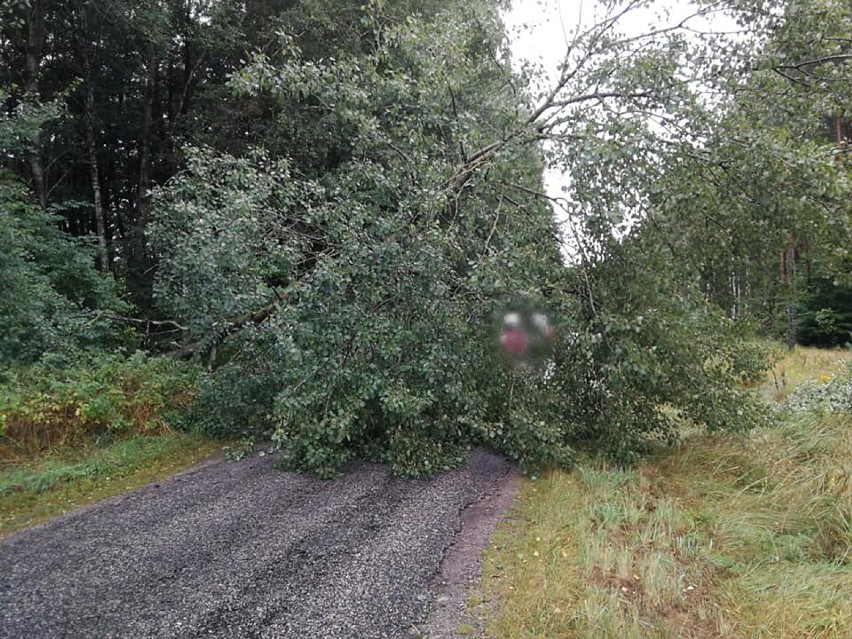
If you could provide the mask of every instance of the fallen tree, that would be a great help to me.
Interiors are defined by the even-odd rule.
[[[276,61],[260,53],[231,80],[237,94],[270,98],[285,120],[292,109],[305,109],[339,137],[334,165],[309,176],[290,160],[263,149],[242,157],[189,147],[187,169],[155,194],[153,235],[160,262],[155,289],[162,308],[187,328],[183,353],[206,351],[211,371],[196,401],[193,419],[209,433],[271,437],[282,446],[285,467],[329,475],[353,455],[387,462],[404,475],[434,471],[457,463],[471,444],[486,442],[532,468],[570,463],[578,446],[626,460],[656,444],[675,440],[680,419],[711,428],[744,428],[761,418],[759,409],[735,385],[758,374],[765,362],[756,349],[742,348],[745,330],[708,299],[699,276],[700,252],[682,254],[661,227],[659,183],[685,162],[703,163],[702,140],[714,114],[693,88],[697,82],[718,88],[743,71],[748,44],[728,44],[724,79],[719,79],[708,54],[722,40],[702,40],[703,58],[682,35],[691,30],[690,18],[643,36],[624,36],[616,24],[642,3],[629,2],[613,14],[576,30],[555,85],[537,97],[516,91],[517,77],[508,67],[497,13],[486,3],[434,19],[416,18],[385,27],[369,52],[334,60],[305,60],[291,39],[284,38]],[[553,373],[508,362],[497,351],[493,325],[504,310],[517,303],[544,309],[563,336],[552,355]],[[564,169],[570,177],[566,199],[547,196],[541,179],[546,164]],[[561,207],[565,230],[554,219],[552,205]]]

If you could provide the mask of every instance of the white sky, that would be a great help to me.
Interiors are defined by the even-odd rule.
[[[512,0],[512,9],[503,16],[512,45],[512,52],[515,64],[520,65],[523,60],[541,64],[545,71],[555,75],[556,67],[567,49],[567,45],[578,25],[583,24],[589,25],[599,10],[596,0]],[[637,32],[643,29],[648,23],[634,25]]]
[[[512,9],[503,16],[511,43],[513,62],[519,67],[523,60],[541,65],[551,77],[555,74],[557,64],[564,54],[568,41],[582,14],[591,14],[591,6],[596,0],[544,0],[512,0]]]
[[[566,50],[567,44],[579,24],[591,25],[595,19],[603,16],[596,0],[512,0],[511,10],[503,16],[512,45],[511,49],[517,65],[524,59],[542,64],[546,70],[555,73],[556,66]],[[647,32],[653,27],[660,28],[676,24],[697,10],[689,0],[656,0],[649,3],[649,7],[632,11],[617,27],[625,33],[633,35]],[[737,31],[736,23],[730,18],[716,13],[712,19],[696,19],[688,24],[693,27],[707,29]]]
[[[531,62],[542,69],[544,86],[554,85],[557,75],[557,67],[564,55],[572,35],[578,24],[591,19],[596,0],[513,0],[511,10],[503,17],[511,44],[513,63],[518,70],[523,62]],[[545,190],[553,197],[563,197],[562,186],[566,183],[561,172],[554,169],[545,169]],[[564,212],[554,205],[554,214],[562,225],[567,222]],[[569,238],[565,237],[566,245],[573,245]],[[566,259],[572,259],[566,253]],[[563,235],[568,230],[563,228]]]
[[[543,86],[534,88],[540,90],[554,85],[557,75],[557,69],[578,26],[590,26],[603,18],[597,0],[512,0],[512,9],[503,17],[511,43],[513,63],[517,69],[526,61],[539,67],[543,74]],[[653,30],[675,25],[697,10],[690,1],[658,0],[649,7],[632,11],[616,28],[627,35],[638,35]],[[712,19],[703,18],[689,21],[689,26],[698,29],[736,33],[737,26],[731,17],[716,14]],[[565,197],[561,187],[567,183],[560,171],[548,168],[545,172],[545,189],[552,197]],[[558,221],[566,223],[566,215],[557,207],[553,208]],[[566,249],[575,242],[566,237]]]

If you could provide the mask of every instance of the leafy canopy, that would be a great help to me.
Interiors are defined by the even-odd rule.
[[[615,39],[605,21],[584,35],[557,91],[544,94],[538,107],[527,103],[506,63],[501,26],[494,10],[483,4],[435,17],[412,17],[380,27],[369,51],[328,60],[305,58],[294,40],[284,36],[276,54],[259,54],[231,80],[237,95],[269,97],[285,123],[302,110],[320,124],[318,145],[329,148],[325,135],[334,135],[335,158],[321,172],[301,173],[298,163],[260,148],[239,158],[203,148],[189,150],[189,168],[156,195],[154,236],[160,259],[156,291],[188,330],[184,351],[207,356],[212,372],[195,405],[195,420],[209,432],[272,436],[283,447],[286,467],[329,475],[354,454],[388,462],[405,475],[431,471],[457,463],[468,445],[485,441],[535,469],[549,463],[570,463],[575,446],[586,446],[627,459],[651,443],[674,437],[676,413],[715,428],[744,426],[756,413],[731,384],[760,365],[739,353],[736,328],[704,297],[689,268],[677,263],[655,237],[615,233],[630,205],[640,201],[671,159],[660,151],[660,136],[640,116],[625,121],[623,108],[689,108],[706,118],[695,96],[681,83],[667,53],[685,48],[678,38],[664,38],[612,74],[616,58],[631,47]],[[512,365],[495,352],[494,320],[513,301],[548,309],[565,337],[553,354],[554,371]],[[566,267],[560,255],[560,235],[541,181],[545,157],[572,169],[574,214],[584,220],[580,261]],[[365,14],[367,24],[382,20],[377,5]],[[596,108],[612,99],[623,106],[614,111]],[[632,172],[615,168],[629,158]],[[555,143],[541,150],[542,138]]]

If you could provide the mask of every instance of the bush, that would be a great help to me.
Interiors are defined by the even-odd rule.
[[[13,369],[0,386],[0,457],[31,456],[53,447],[78,444],[103,436],[119,437],[134,433],[162,434],[178,424],[195,391],[198,372],[196,368],[164,358],[151,358],[140,351],[128,357],[114,354],[98,356],[82,363],[64,364],[56,358],[45,357],[33,367]]]
[[[818,410],[825,410],[831,412],[852,412],[852,363],[848,363],[835,377],[823,376],[818,380],[806,383],[797,388],[787,400],[787,407],[794,412],[804,412]]]
[[[797,316],[797,339],[801,345],[827,348],[844,346],[852,343],[852,287],[843,285],[841,281],[828,277],[814,277],[809,283],[807,290],[799,302]]]
[[[230,364],[226,366],[221,366],[201,377],[198,389],[187,416],[187,423],[194,430],[213,438],[245,438],[253,440],[269,439],[274,429],[273,408],[275,397],[282,391],[286,359],[271,333],[254,330],[248,330],[234,337],[227,352],[221,354]]]
[[[97,345],[127,343],[125,336],[113,329],[104,312],[125,312],[127,306],[119,300],[117,283],[110,276],[101,274],[94,267],[94,247],[86,240],[71,237],[59,230],[59,217],[54,209],[49,213],[43,212],[32,203],[23,185],[13,180],[0,168],[0,291],[0,315],[3,319],[3,329],[0,333],[0,365],[26,365],[37,361],[44,352],[71,353]]]

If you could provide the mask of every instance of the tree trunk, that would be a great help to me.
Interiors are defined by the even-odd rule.
[[[153,42],[149,42],[147,46],[147,72],[140,144],[140,155],[139,176],[137,188],[136,218],[135,225],[142,230],[146,227],[150,210],[152,135],[153,111],[155,97],[157,77],[157,58]]]
[[[796,322],[795,305],[795,296],[796,292],[795,277],[796,244],[792,236],[789,236],[787,249],[782,253],[780,275],[782,282],[787,285],[786,319],[787,327],[786,343],[789,350],[793,349],[797,342],[795,322]]]
[[[95,141],[95,122],[94,87],[91,69],[90,55],[87,48],[89,44],[87,41],[84,45],[84,64],[87,87],[86,100],[86,132],[90,169],[90,175],[93,193],[94,211],[97,229],[99,259],[101,271],[107,273],[110,269],[110,264],[100,181],[99,167]],[[84,13],[84,34],[87,34],[85,15]]]
[[[33,0],[27,32],[26,63],[26,84],[25,89],[28,100],[38,101],[40,96],[39,88],[40,68],[42,57],[45,37],[44,28],[44,0]],[[37,131],[30,142],[27,153],[28,161],[32,177],[33,186],[42,209],[47,209],[47,195],[46,180],[41,151],[41,132]]]
[[[152,290],[150,278],[151,262],[147,246],[146,231],[150,215],[152,178],[151,174],[152,164],[154,125],[154,110],[158,77],[158,64],[157,51],[153,41],[149,41],[146,47],[146,82],[142,108],[142,118],[139,145],[139,169],[136,196],[135,214],[129,225],[127,273],[127,285],[133,300],[144,314],[152,305]]]

